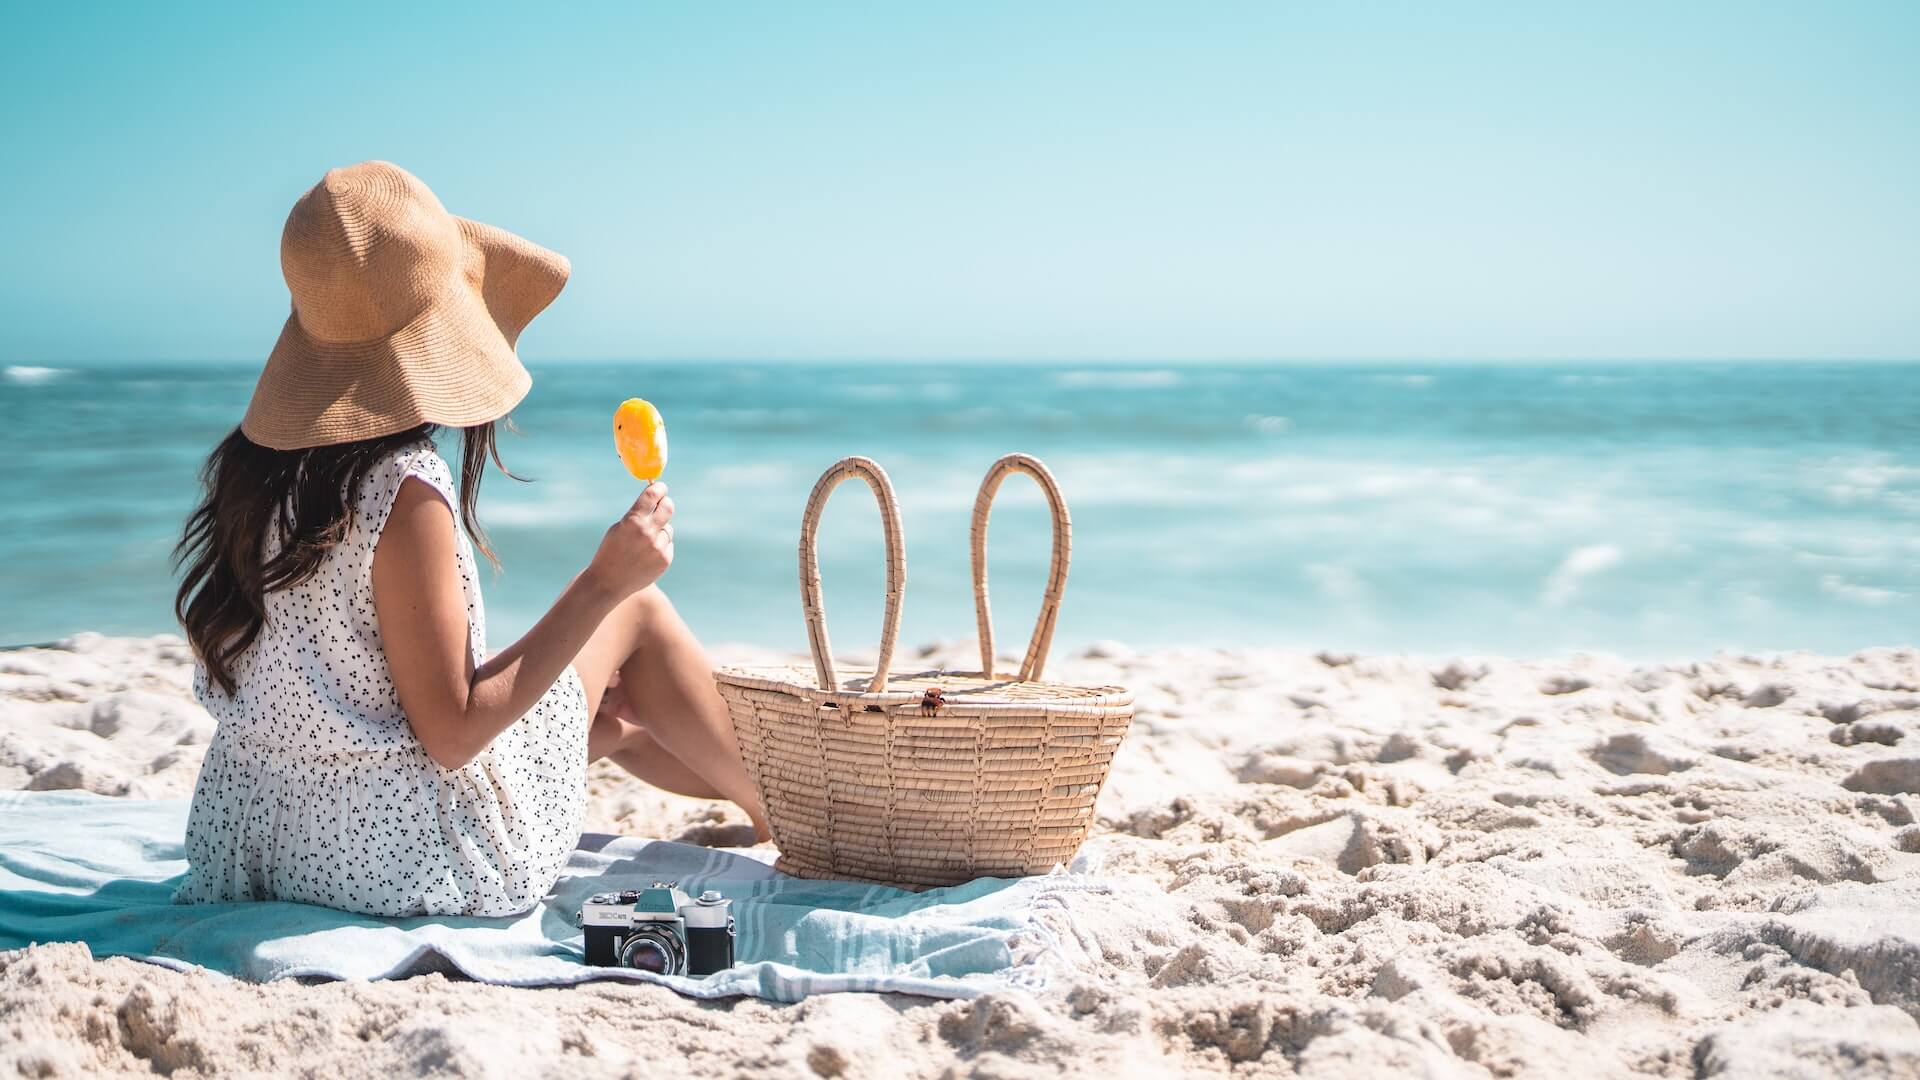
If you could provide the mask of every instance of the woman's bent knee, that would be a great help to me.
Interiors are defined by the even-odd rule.
[[[644,625],[653,623],[661,617],[672,613],[674,609],[666,594],[656,583],[634,594],[627,602],[634,617]]]

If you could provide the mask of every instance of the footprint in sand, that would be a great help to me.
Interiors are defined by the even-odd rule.
[[[1644,735],[1636,733],[1613,735],[1590,749],[1587,753],[1595,762],[1616,775],[1642,774],[1665,775],[1693,768],[1697,762],[1690,758],[1661,751],[1652,746]]]
[[[1841,783],[1843,787],[1852,791],[1882,794],[1920,794],[1920,757],[1882,759],[1868,762],[1860,766]]]
[[[1593,685],[1589,680],[1573,675],[1561,674],[1548,677],[1539,685],[1539,692],[1544,695],[1555,696],[1570,694],[1588,689]]]

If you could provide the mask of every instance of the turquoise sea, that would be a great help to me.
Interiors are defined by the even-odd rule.
[[[802,503],[818,472],[844,454],[866,453],[887,467],[902,499],[909,563],[904,640],[912,643],[971,634],[967,520],[979,476],[999,453],[1022,449],[1046,459],[1063,483],[1074,517],[1074,554],[1060,643],[1256,644],[1371,651],[1545,653],[1600,649],[1641,658],[1694,656],[1718,649],[1839,651],[1912,641],[1920,572],[1920,365],[1771,363],[1254,365],[645,363],[532,363],[536,384],[502,443],[508,464],[534,482],[489,476],[481,506],[505,569],[485,584],[494,646],[523,630],[593,550],[600,533],[637,492],[610,448],[610,412],[621,398],[644,395],[662,408],[670,427],[679,557],[664,583],[696,630],[711,641],[803,647],[794,551]],[[240,417],[256,372],[249,364],[122,364],[68,368],[13,365],[0,385],[0,643],[47,640],[85,629],[138,635],[172,629],[169,554],[205,453]],[[872,500],[854,485],[841,487],[822,533],[830,626],[841,650],[871,647],[880,617],[880,540]],[[1030,628],[1048,553],[1045,514],[1031,484],[1009,479],[993,524],[993,579],[1003,649],[1015,649]]]

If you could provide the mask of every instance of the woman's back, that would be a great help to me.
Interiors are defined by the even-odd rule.
[[[345,537],[322,556],[317,572],[305,581],[264,595],[265,619],[257,641],[232,665],[238,688],[234,697],[208,692],[203,673],[195,688],[213,717],[250,741],[301,752],[328,753],[407,746],[416,742],[406,723],[382,647],[372,594],[371,570],[376,544],[403,481],[416,476],[456,506],[451,472],[428,441],[398,449],[375,466],[355,493],[349,493],[350,525]],[[484,655],[485,625],[471,542],[460,533],[456,553],[468,615],[470,649],[476,665]],[[268,536],[263,557],[270,560],[281,547],[278,535]]]
[[[487,751],[456,771],[436,765],[410,728],[392,680],[373,603],[372,567],[381,532],[404,481],[415,477],[457,507],[451,471],[426,440],[401,446],[376,463],[348,500],[350,528],[299,584],[267,592],[259,637],[230,665],[236,691],[228,696],[199,672],[195,690],[219,724],[196,790],[189,832],[190,873],[178,897],[190,901],[284,898],[379,914],[501,914],[525,909],[539,900],[568,856],[583,816],[588,718],[585,695],[570,669],[524,718],[499,735]],[[456,562],[467,609],[469,651],[476,666],[484,654],[485,627],[472,544],[463,533],[457,536]],[[270,534],[263,558],[272,559],[280,539]]]

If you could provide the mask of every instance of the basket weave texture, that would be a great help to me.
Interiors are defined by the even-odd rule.
[[[811,492],[802,522],[799,557],[804,612],[814,667],[720,667],[715,678],[729,709],[745,765],[760,794],[780,856],[777,869],[802,877],[856,879],[910,887],[946,886],[984,876],[1011,877],[1045,872],[1073,855],[1085,838],[1099,792],[1133,716],[1132,695],[1122,687],[1088,687],[1042,682],[1070,558],[1071,523],[1057,483],[1041,461],[1012,453],[994,464],[982,484],[972,515],[972,561],[982,666],[976,673],[936,671],[891,675],[905,583],[905,554],[897,501],[885,471],[866,457],[847,457],[827,470]],[[823,506],[838,484],[857,477],[871,487],[879,503],[887,550],[887,597],[879,652],[872,671],[839,672],[834,663],[822,605],[816,539]],[[1048,582],[1037,624],[1018,673],[996,673],[986,573],[988,514],[1002,480],[1016,471],[1034,478],[1046,495],[1053,518],[1053,551]]]

